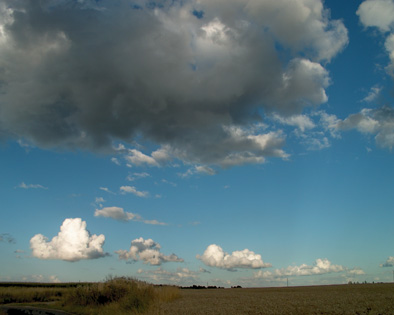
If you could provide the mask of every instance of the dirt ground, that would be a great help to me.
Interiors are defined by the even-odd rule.
[[[151,314],[228,314],[334,314],[394,314],[394,284],[361,284],[354,285],[276,288],[231,289],[193,290],[189,289],[181,291],[181,298],[169,303],[161,305],[150,311]]]

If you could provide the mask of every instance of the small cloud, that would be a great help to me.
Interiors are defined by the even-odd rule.
[[[211,175],[211,176],[216,174],[216,171],[213,169],[207,166],[203,165],[197,165],[193,167],[188,169],[185,173],[179,173],[178,175],[183,178],[189,177],[196,174],[200,174]]]
[[[169,181],[165,179],[162,179],[161,182],[165,184],[171,185],[171,186],[175,187],[178,185],[176,183]]]
[[[139,239],[134,239],[131,243],[130,251],[122,250],[115,251],[116,254],[118,254],[120,260],[143,261],[144,264],[156,265],[160,265],[166,262],[183,262],[183,259],[174,254],[169,255],[165,255],[160,252],[161,245],[155,242],[151,239],[144,240],[141,236]]]
[[[121,186],[120,189],[122,193],[123,194],[130,193],[135,195],[136,196],[140,197],[145,198],[149,196],[149,192],[145,191],[139,191],[133,186]]]
[[[138,214],[134,214],[130,212],[126,212],[122,209],[124,208],[114,207],[106,207],[102,209],[96,209],[94,215],[96,217],[105,217],[110,218],[121,221],[140,220],[141,218]]]
[[[362,269],[358,267],[355,267],[352,269],[347,270],[348,274],[353,275],[365,275],[365,273]]]
[[[117,194],[111,191],[106,187],[100,187],[99,189],[108,193],[116,195],[114,194]]]
[[[394,257],[392,256],[390,256],[386,261],[385,263],[380,265],[380,267],[394,267]]]
[[[125,212],[123,208],[117,207],[107,207],[100,209],[96,209],[94,215],[96,217],[102,217],[111,218],[120,221],[131,221],[142,222],[146,224],[155,225],[167,225],[166,223],[157,221],[158,220],[146,220],[142,218],[139,214],[135,214],[130,212]]]
[[[255,254],[254,252],[247,249],[240,251],[234,251],[231,255],[223,251],[221,247],[215,244],[213,244],[208,246],[203,255],[197,255],[196,258],[201,260],[205,265],[230,270],[228,271],[233,271],[238,268],[249,269],[257,269],[271,267],[272,265],[268,263],[264,263],[259,254]]]
[[[23,181],[21,184],[16,187],[16,188],[29,189],[42,189],[47,190],[48,188],[43,186],[39,184],[25,184]]]
[[[382,90],[382,87],[378,86],[373,86],[370,91],[366,97],[361,101],[369,103],[373,102],[379,97]]]
[[[15,238],[11,235],[8,233],[4,233],[0,234],[0,242],[3,242],[11,244],[15,244],[16,242]]]
[[[111,161],[115,164],[119,166],[121,165],[118,159],[114,157],[110,159],[112,160]]]
[[[86,228],[86,222],[79,218],[71,218],[69,219],[65,219],[57,236],[53,237],[51,241],[48,241],[48,238],[41,234],[37,234],[31,238],[30,243],[33,257],[41,259],[53,259],[73,262],[81,260],[101,258],[109,254],[104,253],[102,246],[104,245],[105,237],[104,235],[90,235]]]
[[[143,178],[151,177],[149,176],[151,175],[145,172],[143,172],[141,173],[133,173],[133,174],[128,176],[127,179],[129,181],[133,181]]]

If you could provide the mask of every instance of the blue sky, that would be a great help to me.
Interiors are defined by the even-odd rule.
[[[153,283],[216,285],[269,286],[298,285],[344,283],[351,281],[391,281],[394,264],[393,229],[393,180],[394,112],[393,108],[394,50],[394,0],[340,1],[336,0],[164,1],[44,1],[40,2],[0,0],[0,175],[1,206],[0,219],[0,281],[101,281],[108,275],[130,276]]]

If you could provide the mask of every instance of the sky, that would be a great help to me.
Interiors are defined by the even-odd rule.
[[[152,283],[183,285],[203,285],[257,287],[336,284],[352,282],[393,282],[394,254],[394,170],[393,163],[394,129],[394,0],[160,0],[156,1],[134,0],[0,0],[0,281],[74,282],[79,281],[101,281],[110,275],[131,277]]]

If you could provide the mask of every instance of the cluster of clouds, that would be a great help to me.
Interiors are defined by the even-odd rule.
[[[364,275],[365,273],[362,269],[358,268],[349,269],[341,265],[336,265],[332,264],[329,260],[325,258],[326,259],[316,259],[313,265],[302,264],[299,266],[288,266],[287,268],[277,269],[273,271],[264,271],[260,270],[254,274],[254,278],[259,279],[271,280],[296,276],[305,276],[322,275],[326,274],[335,273],[348,272],[346,273],[353,276],[358,275]]]
[[[59,233],[49,241],[45,236],[38,234],[31,238],[30,245],[33,257],[46,260],[51,259],[73,262],[104,257],[110,255],[103,250],[105,235],[91,235],[86,228],[86,222],[78,218],[64,220]],[[247,249],[235,251],[230,254],[226,253],[221,247],[215,244],[210,244],[203,254],[196,256],[205,266],[233,271],[240,269],[249,269],[253,270],[272,267],[270,263],[264,263],[260,255]],[[341,265],[332,264],[328,259],[318,259],[311,265],[304,264],[270,271],[258,270],[248,281],[260,280],[271,281],[281,281],[285,278],[290,277],[321,275],[333,273],[345,273],[350,277],[365,275],[364,271],[358,267],[350,269]],[[151,239],[145,239],[141,237],[131,241],[131,246],[129,250],[119,250],[115,251],[119,259],[128,262],[135,262],[139,261],[145,264],[153,266],[160,266],[166,262],[181,263],[185,260],[174,254],[166,255],[162,253],[160,244]],[[212,273],[202,267],[197,271],[180,267],[173,271],[169,271],[159,267],[158,269],[146,271],[139,269],[138,273],[140,277],[149,279],[151,281],[163,283],[195,283],[199,278],[201,274]],[[394,258],[390,257],[382,267],[393,266]],[[49,281],[58,281],[57,277],[51,276]],[[8,235],[1,234],[2,240]],[[41,276],[37,281],[45,279]]]
[[[121,141],[132,144],[134,140],[149,141],[159,146],[150,156],[132,148],[127,156],[128,162],[134,165],[160,166],[174,159],[198,165],[216,165],[223,167],[253,163],[263,163],[267,157],[288,158],[283,148],[287,136],[280,130],[267,130],[256,127],[271,113],[284,118],[300,114],[306,108],[316,107],[327,101],[326,88],[331,84],[326,65],[345,48],[348,42],[347,30],[342,21],[333,19],[321,0],[275,0],[187,1],[171,2],[162,0],[152,3],[125,0],[117,1],[52,1],[2,0],[0,7],[0,136],[22,138],[44,148],[81,148],[89,150],[113,150],[113,141]]]
[[[169,255],[165,255],[160,252],[161,245],[151,239],[144,239],[141,237],[132,241],[129,251],[125,250],[119,250],[114,253],[118,254],[120,260],[124,260],[141,261],[145,264],[156,265],[160,265],[166,262],[183,262],[183,259],[174,254]]]

